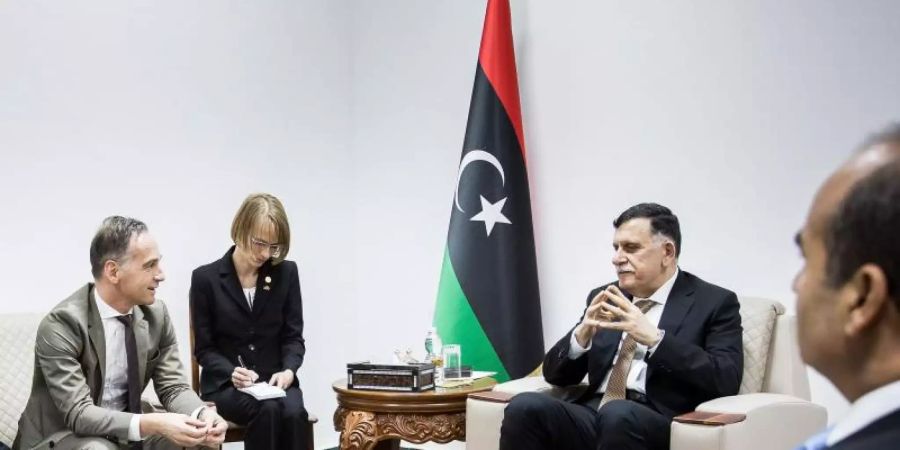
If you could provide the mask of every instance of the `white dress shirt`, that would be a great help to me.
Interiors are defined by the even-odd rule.
[[[637,342],[635,351],[626,382],[626,389],[646,394],[646,374],[647,364],[644,357],[651,357],[662,339],[650,348]],[[646,318],[657,328],[666,303],[680,269],[676,268],[675,273],[655,292],[648,299],[655,303],[645,314]],[[570,339],[569,359],[576,359],[591,349],[593,341],[589,341],[586,349],[578,343],[573,330]],[[598,390],[599,393],[605,393],[612,370],[610,369],[605,376]],[[628,335],[624,331],[613,360],[613,366],[617,359],[623,342]]]
[[[107,304],[101,297],[98,290],[94,288],[94,295],[104,331],[106,354],[105,375],[103,393],[100,406],[107,409],[118,411],[126,411],[128,402],[127,358],[125,344],[125,325],[116,318],[123,315]],[[140,414],[134,414],[130,422],[128,437],[128,441],[138,441],[142,440],[140,433]],[[133,307],[128,313],[133,313]]]
[[[253,287],[249,288],[242,288],[246,299],[250,308],[252,309],[253,307],[253,303],[255,299],[256,295],[256,287]]]
[[[851,406],[849,413],[833,427],[826,441],[829,448],[856,433],[876,421],[900,409],[900,381],[895,381],[869,392],[856,400]]]

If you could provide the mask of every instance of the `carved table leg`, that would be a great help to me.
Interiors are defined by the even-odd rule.
[[[455,440],[465,440],[465,413],[435,414],[411,414],[377,413],[346,409],[338,406],[334,415],[335,430],[340,431],[340,450],[400,450],[400,438],[415,443],[423,443],[429,441],[445,443]]]
[[[349,410],[345,410],[346,414],[343,420],[343,425],[340,438],[340,450],[370,450],[374,449],[377,442],[375,415],[369,412]]]

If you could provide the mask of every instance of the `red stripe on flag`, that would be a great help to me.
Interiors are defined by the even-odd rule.
[[[508,0],[488,0],[482,39],[479,54],[479,62],[485,74],[504,107],[515,130],[524,159],[525,155],[525,145],[518,90],[517,75],[511,24],[510,8]]]

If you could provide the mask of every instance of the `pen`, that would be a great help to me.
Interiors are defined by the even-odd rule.
[[[243,359],[241,355],[239,354],[237,357],[239,363],[242,368],[246,369],[246,366]]]

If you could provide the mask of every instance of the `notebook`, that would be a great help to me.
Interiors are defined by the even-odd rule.
[[[285,397],[286,395],[285,391],[277,387],[264,382],[259,382],[247,388],[241,388],[238,390],[252,396],[258,400],[264,400]]]

